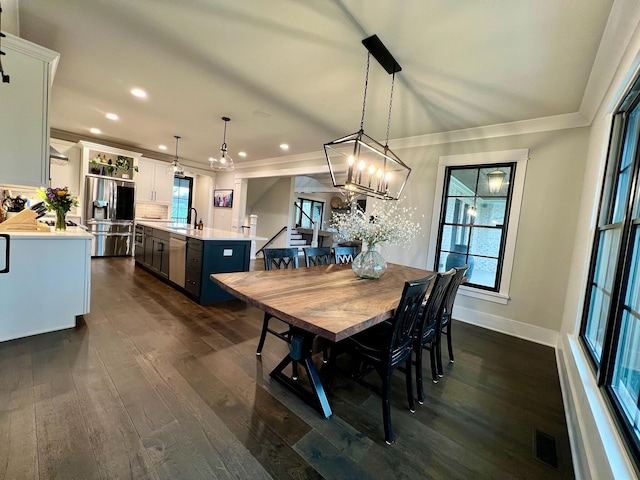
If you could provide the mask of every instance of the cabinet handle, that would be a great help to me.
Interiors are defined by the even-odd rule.
[[[0,234],[0,237],[4,238],[6,242],[5,257],[5,268],[1,270],[0,269],[0,273],[9,273],[10,269],[10,236],[7,234]]]

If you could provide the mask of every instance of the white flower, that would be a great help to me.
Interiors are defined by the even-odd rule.
[[[370,245],[374,245],[385,242],[403,246],[409,246],[411,241],[420,230],[420,224],[412,220],[416,209],[410,209],[402,206],[400,201],[389,200],[375,203],[367,213],[358,210],[348,213],[333,213],[331,226],[336,229],[340,238],[344,241],[359,240]]]

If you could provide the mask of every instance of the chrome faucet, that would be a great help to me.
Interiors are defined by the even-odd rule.
[[[189,210],[189,217],[191,213],[191,211],[192,209],[195,213],[193,221],[193,227],[194,229],[197,228],[197,214],[198,216],[197,210],[193,207],[192,206]]]

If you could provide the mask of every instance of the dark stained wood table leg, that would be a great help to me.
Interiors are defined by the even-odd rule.
[[[306,331],[292,327],[291,336],[291,344],[290,353],[270,372],[270,376],[288,388],[310,405],[317,409],[325,418],[329,418],[332,414],[326,394],[316,367],[312,359],[312,346],[315,335]],[[310,390],[303,387],[299,382],[292,379],[287,375],[282,372],[293,360],[303,365],[307,374],[311,388]]]

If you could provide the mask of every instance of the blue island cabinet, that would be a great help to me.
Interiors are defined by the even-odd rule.
[[[186,293],[201,305],[207,305],[235,298],[210,280],[210,275],[214,273],[225,273],[249,270],[250,250],[251,242],[239,240],[202,240],[194,238],[187,238],[185,285]]]

